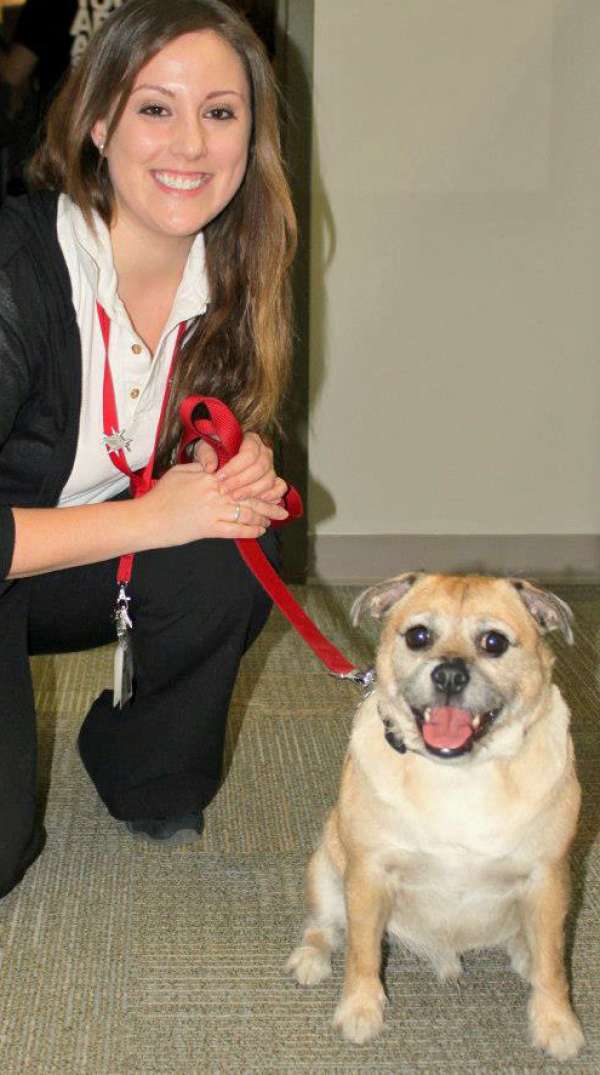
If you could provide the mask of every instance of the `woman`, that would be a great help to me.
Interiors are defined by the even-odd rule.
[[[0,579],[0,673],[4,686],[0,733],[0,895],[10,891],[42,848],[43,831],[35,821],[35,727],[27,654],[78,649],[110,642],[115,636],[114,614],[119,557],[135,552],[129,590],[121,593],[121,625],[133,618],[134,697],[121,709],[106,690],[89,709],[78,745],[85,767],[111,814],[148,838],[177,839],[202,831],[202,810],[218,789],[227,708],[242,653],[262,627],[270,607],[229,538],[259,538],[272,559],[276,554],[269,523],[287,518],[280,502],[287,486],[274,472],[266,437],[273,426],[286,375],[289,347],[287,272],[294,243],[294,220],[280,159],[273,78],[261,44],[246,23],[219,0],[127,0],[102,26],[49,112],[46,139],[29,169],[34,194],[7,203],[0,217]],[[178,403],[189,394],[217,395],[231,407],[246,431],[238,454],[217,473],[213,448],[199,443],[189,464],[173,465],[180,433]],[[142,497],[129,495],[144,467],[147,487],[152,467],[157,481]]]

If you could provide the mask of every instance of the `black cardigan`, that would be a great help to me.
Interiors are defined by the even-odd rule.
[[[81,345],[67,267],[58,241],[56,224],[58,195],[47,191],[7,200],[0,211],[0,580],[4,579],[10,567],[14,546],[14,520],[9,506],[55,506],[73,466],[77,442],[81,401]],[[6,588],[0,581],[0,593]]]

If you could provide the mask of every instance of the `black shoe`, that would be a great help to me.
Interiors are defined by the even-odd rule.
[[[171,845],[182,844],[193,842],[202,834],[204,827],[204,818],[201,812],[173,818],[139,818],[124,822],[127,829],[132,835],[153,842],[167,843]]]

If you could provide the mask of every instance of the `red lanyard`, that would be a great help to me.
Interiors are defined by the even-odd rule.
[[[101,304],[97,301],[97,311],[105,349],[105,357],[103,383],[103,420],[104,442],[113,465],[130,478],[130,488],[134,498],[143,495],[156,484],[152,476],[158,442],[169,398],[173,372],[179,354],[182,338],[186,329],[186,323],[182,322],[179,327],[164,392],[152,453],[145,467],[135,471],[131,469],[125,456],[127,441],[124,433],[119,431],[118,416],[112,375],[109,358],[110,326],[110,319]],[[126,584],[130,581],[134,554],[130,553],[120,557],[117,572],[117,582]]]

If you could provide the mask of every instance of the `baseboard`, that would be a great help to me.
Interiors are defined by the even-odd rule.
[[[366,584],[409,570],[423,570],[441,572],[479,572],[487,574],[516,575],[547,581],[590,584],[600,582],[600,535],[310,535],[309,540],[309,563],[308,580],[331,583]]]

